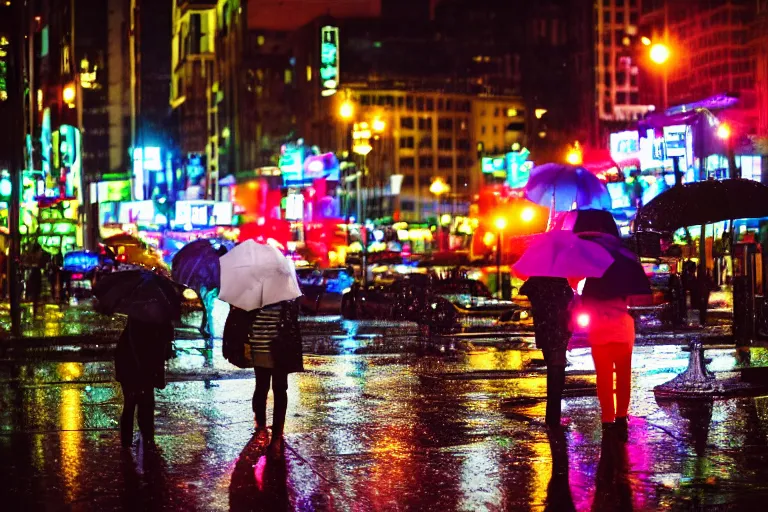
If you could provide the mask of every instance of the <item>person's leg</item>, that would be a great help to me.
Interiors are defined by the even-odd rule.
[[[631,388],[631,364],[633,348],[632,344],[615,343],[610,345],[614,352],[614,357],[616,372],[616,418],[627,418],[630,400]]]
[[[260,368],[255,368],[255,377],[256,381],[252,404],[257,429],[266,428],[266,406],[270,383],[272,373],[270,369]]]
[[[565,380],[565,367],[560,365],[547,365],[547,399],[545,423],[551,426],[559,426],[561,421],[561,403]]]
[[[601,417],[603,423],[613,423],[615,419],[613,377],[614,369],[614,365],[611,348],[607,345],[599,344],[601,345],[593,345],[591,350],[596,372],[596,379],[598,398],[601,408]]]
[[[121,443],[123,447],[129,447],[133,441],[133,433],[134,417],[137,401],[137,396],[135,391],[124,385],[122,385],[123,401],[123,408],[120,421],[120,425]]]
[[[285,420],[287,409],[287,404],[288,374],[281,371],[273,371],[272,378],[272,389],[274,398],[273,424],[272,429],[273,439],[283,436]]]
[[[155,430],[154,421],[154,408],[155,404],[154,397],[154,388],[148,388],[141,391],[138,397],[138,406],[137,419],[142,438],[145,443],[154,443],[154,434]]]

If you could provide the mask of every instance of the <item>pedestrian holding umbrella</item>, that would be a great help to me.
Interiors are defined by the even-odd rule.
[[[570,306],[574,295],[567,279],[581,279],[585,276],[601,277],[614,261],[609,252],[600,245],[582,238],[569,231],[558,231],[546,232],[539,236],[513,267],[518,275],[530,276],[520,289],[520,294],[527,296],[531,303],[534,323],[536,346],[542,350],[547,368],[547,399],[545,423],[554,429],[560,426],[562,393],[564,388],[567,344],[571,336],[570,321]]]
[[[284,450],[283,436],[287,406],[288,373],[303,371],[301,332],[298,319],[299,309],[296,299],[301,295],[293,263],[274,247],[259,244],[251,240],[247,240],[220,258],[221,272],[221,287],[219,297],[233,306],[227,319],[223,343],[225,357],[238,366],[251,365],[255,371],[256,384],[252,402],[257,437],[265,439],[268,435],[266,427],[266,406],[268,393],[271,385],[274,397],[272,434],[268,451],[270,458],[281,458]]]
[[[199,239],[185,245],[173,258],[171,267],[173,280],[194,290],[200,298],[203,308],[202,322],[200,328],[201,334],[207,339],[212,338],[212,332],[207,328],[213,325],[212,315],[214,304],[220,285],[220,267],[219,258],[227,252],[227,248],[221,243],[218,248],[214,246],[214,241],[209,239]]]
[[[631,386],[631,361],[635,336],[634,320],[628,312],[628,296],[651,294],[650,283],[635,254],[622,246],[620,239],[603,233],[581,233],[579,237],[598,243],[611,253],[614,261],[602,277],[587,278],[582,291],[582,309],[589,317],[587,334],[596,371],[597,388],[604,434],[616,433],[620,440],[626,441],[628,437],[628,414]],[[613,378],[614,370],[616,374],[615,403]]]
[[[165,388],[165,361],[171,357],[174,334],[173,321],[180,317],[180,305],[178,291],[175,284],[163,277],[146,270],[133,270],[109,274],[99,281],[94,288],[97,309],[104,314],[124,313],[129,317],[126,326],[119,339],[115,354],[116,379],[121,385],[123,396],[123,407],[120,424],[121,444],[125,449],[133,443],[134,414],[136,414],[143,444],[148,448],[154,447],[154,388]]]

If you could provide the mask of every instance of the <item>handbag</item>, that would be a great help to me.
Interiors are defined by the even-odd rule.
[[[225,325],[222,338],[222,353],[224,358],[233,365],[243,369],[252,367],[251,363],[246,356],[245,346],[250,326],[250,316],[248,312],[235,307],[231,306]]]

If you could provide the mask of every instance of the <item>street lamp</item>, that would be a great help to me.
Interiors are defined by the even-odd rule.
[[[566,156],[566,162],[571,165],[577,166],[583,164],[583,152],[577,140],[569,150]]]
[[[351,120],[354,115],[354,107],[352,103],[348,99],[341,104],[339,110],[339,114],[342,119],[346,121]]]
[[[442,195],[450,191],[450,186],[442,180],[442,178],[438,177],[430,184],[429,191],[436,196],[436,207],[435,211],[436,217],[436,226],[438,238],[438,250],[443,250],[442,235],[442,226],[440,220],[440,204]]]
[[[533,208],[529,206],[524,208],[521,213],[521,219],[523,222],[528,223],[532,221],[535,216],[535,212]]]
[[[649,51],[649,57],[651,61],[659,66],[662,66],[662,99],[664,111],[668,108],[668,66],[666,65],[671,55],[671,51],[667,45],[660,43],[651,44],[649,39],[650,48]]]
[[[502,296],[501,273],[501,264],[502,242],[502,234],[507,225],[507,220],[503,217],[497,217],[494,221],[494,225],[497,231],[497,244],[496,257],[497,275],[496,279],[497,283],[497,295],[500,299]]]

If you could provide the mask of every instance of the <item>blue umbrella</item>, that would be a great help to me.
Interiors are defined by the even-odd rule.
[[[209,239],[199,239],[185,245],[173,258],[171,267],[172,277],[175,281],[199,292],[204,288],[208,290],[220,287],[220,270],[219,257],[227,252],[226,247],[220,244],[217,248]]]
[[[623,246],[620,239],[609,234],[593,232],[589,233],[579,233],[579,237],[599,244],[610,253],[614,261],[600,278],[587,278],[582,293],[582,297],[604,300],[635,295],[648,295],[652,293],[649,280],[642,266],[633,252]]]
[[[525,197],[531,201],[545,207],[554,207],[554,211],[569,211],[575,209],[595,209],[606,210],[611,208],[611,198],[606,186],[593,174],[584,168],[563,164],[550,163],[533,168],[525,188]]]

